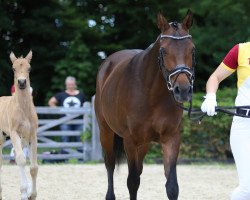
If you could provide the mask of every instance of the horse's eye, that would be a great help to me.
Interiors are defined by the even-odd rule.
[[[160,53],[164,55],[168,53],[167,52],[165,48],[161,47],[160,49]]]
[[[15,72],[15,68],[11,68],[13,69],[13,72]]]

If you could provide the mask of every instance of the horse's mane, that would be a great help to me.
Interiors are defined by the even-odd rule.
[[[155,44],[159,42],[160,38],[161,35],[159,35],[156,40],[156,41],[150,44],[144,51],[147,52],[145,51],[150,51],[155,45]]]
[[[161,35],[159,35],[156,40],[156,41],[152,43],[145,49],[143,50],[146,51],[150,51],[159,40]],[[169,25],[176,31],[178,31],[179,28],[178,25],[180,24],[176,21],[172,21],[174,22],[170,22]],[[180,34],[178,32],[176,33]]]

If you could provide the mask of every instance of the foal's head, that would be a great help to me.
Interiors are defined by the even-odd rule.
[[[188,12],[182,23],[173,22],[169,24],[162,14],[158,14],[158,26],[161,31],[160,39],[159,62],[160,67],[167,84],[169,90],[172,91],[174,97],[176,101],[182,103],[186,101],[190,101],[192,97],[193,86],[194,74],[194,46],[191,35],[189,35],[189,30],[192,25],[192,12],[188,10]]]
[[[32,52],[31,50],[25,58],[22,57],[18,58],[17,59],[13,52],[11,52],[10,57],[11,60],[13,65],[12,66],[13,68],[15,85],[18,86],[19,89],[24,89],[26,88],[28,83],[29,83],[29,73],[31,69],[30,62],[32,58]]]

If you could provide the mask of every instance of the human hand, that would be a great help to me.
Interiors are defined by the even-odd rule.
[[[216,95],[215,93],[207,93],[205,97],[205,99],[201,106],[201,108],[202,112],[207,113],[208,116],[213,116],[217,114],[217,112],[215,112],[215,107],[217,106]]]

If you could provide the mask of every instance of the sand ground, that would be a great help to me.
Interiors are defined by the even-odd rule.
[[[76,165],[66,164],[64,165],[43,165],[39,166],[39,171],[37,184],[38,190],[38,195],[37,200],[104,200],[107,187],[107,183],[106,170],[104,164],[78,164]],[[234,165],[225,165],[208,164],[204,165],[178,165],[177,169],[180,191],[179,200],[228,200],[231,192],[238,183],[236,171]],[[144,169],[141,178],[141,184],[138,193],[138,200],[166,200],[164,171],[162,165],[144,165]],[[7,165],[3,165],[2,170],[2,186],[3,200],[16,200],[20,199],[20,186],[19,171],[17,166]],[[118,200],[129,200],[129,194],[126,186],[127,170],[127,165],[121,165],[118,170],[115,171],[115,193]],[[27,172],[29,171],[27,167]]]

